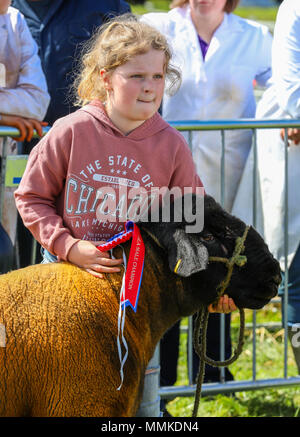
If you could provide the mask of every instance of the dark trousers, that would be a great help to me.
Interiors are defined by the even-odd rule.
[[[8,272],[14,268],[14,249],[11,241],[9,236],[8,236],[0,221],[0,274],[3,274]]]
[[[18,216],[17,227],[17,234],[19,249],[19,258],[20,268],[29,266],[32,262],[33,237],[29,230],[24,226],[22,220],[20,216]],[[35,243],[37,244],[36,252],[36,256],[32,263],[37,264],[41,263],[42,257],[40,251],[41,247],[39,243]]]
[[[160,386],[173,386],[177,379],[177,368],[179,349],[179,328],[180,322],[177,322],[165,335],[162,339],[160,345],[160,361],[161,365],[160,380]],[[207,335],[207,356],[215,360],[220,360],[220,331],[221,315],[216,313],[211,313],[208,320]],[[232,349],[231,345],[230,328],[230,323],[231,315],[226,313],[225,318],[225,359],[230,358]],[[204,382],[221,382],[221,372],[220,368],[206,365]],[[195,382],[199,366],[199,359],[197,354],[193,350],[193,381]],[[225,380],[229,381],[234,379],[228,368],[225,368]]]

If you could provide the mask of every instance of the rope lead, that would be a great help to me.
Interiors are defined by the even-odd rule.
[[[200,401],[202,388],[205,372],[205,363],[215,367],[226,367],[236,361],[242,352],[244,344],[245,318],[245,313],[243,308],[239,308],[240,316],[240,323],[238,345],[231,358],[223,361],[216,361],[206,356],[206,337],[209,313],[207,307],[203,306],[197,314],[195,325],[193,340],[193,343],[195,351],[199,357],[199,369],[196,384],[196,391],[193,412],[192,417],[197,417]]]
[[[209,313],[207,306],[202,306],[197,314],[193,338],[193,343],[195,351],[199,357],[199,369],[197,377],[195,398],[192,418],[193,417],[197,417],[205,371],[205,363],[215,367],[226,367],[238,359],[242,351],[244,343],[245,319],[245,314],[244,309],[239,308],[240,316],[240,324],[238,345],[231,358],[223,361],[216,361],[206,356],[207,329]],[[240,254],[245,250],[244,244],[250,227],[247,225],[242,236],[237,238],[234,251],[232,256],[230,259],[221,257],[209,257],[209,261],[225,263],[228,269],[226,277],[217,287],[217,297],[216,302],[222,296],[223,296],[230,282],[233,271],[234,265],[241,267],[245,265],[247,261],[246,256]]]

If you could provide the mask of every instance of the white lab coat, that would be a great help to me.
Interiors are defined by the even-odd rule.
[[[50,99],[47,89],[46,79],[42,70],[40,59],[38,55],[38,47],[33,39],[23,16],[16,8],[9,7],[7,13],[0,15],[0,114],[18,115],[28,118],[33,118],[41,121],[45,116]],[[1,220],[4,227],[11,239],[13,243],[15,242],[17,213],[13,193],[15,188],[6,187],[4,195],[4,206]],[[11,139],[7,143],[7,154],[16,154],[17,150],[15,142]],[[0,157],[2,154],[2,146],[3,140],[0,136]]]
[[[293,0],[285,0],[281,5],[278,12],[274,32],[274,39],[272,51],[272,66],[273,70],[272,85],[264,94],[257,107],[257,118],[283,119],[288,118],[300,118],[300,2]],[[261,197],[261,202],[258,202],[258,229],[263,235],[273,254],[280,262],[282,269],[284,269],[284,159],[285,146],[280,136],[280,129],[266,129],[257,131],[258,163],[258,192]],[[288,264],[289,266],[298,247],[300,239],[300,147],[291,142],[288,151],[288,186],[289,190],[288,201]],[[248,191],[251,186],[251,170],[253,166],[253,159],[251,155],[246,165],[233,210],[243,211],[241,218],[251,223],[251,211],[246,206],[246,198],[253,194]]]
[[[3,64],[5,68],[5,85],[1,84],[0,89],[0,113],[22,116],[37,119],[41,121],[45,116],[50,99],[47,89],[46,80],[42,70],[40,59],[38,55],[38,47],[33,39],[23,16],[16,8],[9,7],[7,13],[0,16],[0,61],[2,74],[3,72]]]
[[[174,8],[169,13],[150,13],[143,16],[142,20],[154,26],[166,36],[173,50],[174,60],[171,62],[181,69],[182,77],[182,84],[178,92],[172,98],[165,93],[163,100],[163,116],[167,121],[182,120],[200,120],[250,118],[254,117],[256,108],[253,87],[253,82],[255,78],[259,85],[265,86],[271,75],[271,51],[272,37],[267,27],[231,14],[225,14],[223,22],[216,31],[209,46],[204,63],[196,31],[190,16],[190,7]],[[221,132],[202,131],[193,134],[192,150],[198,173],[203,181],[206,191],[220,201],[221,185],[220,171],[221,143]],[[225,132],[226,149],[225,168],[225,208],[230,211],[249,150],[251,143],[251,131],[232,131]]]

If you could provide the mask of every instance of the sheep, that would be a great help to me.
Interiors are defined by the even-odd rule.
[[[202,304],[207,305],[216,300],[218,286],[226,275],[226,265],[216,262],[209,262],[209,256],[230,257],[234,249],[236,238],[243,234],[246,224],[224,211],[211,197],[205,196],[204,229],[198,234],[185,233],[185,223],[140,223],[139,227],[146,247],[145,261],[137,311],[127,308],[124,335],[128,344],[128,357],[124,367],[124,378],[122,387],[117,391],[120,381],[120,363],[116,343],[117,334],[119,299],[122,277],[122,273],[107,274],[102,280],[69,263],[58,263],[35,265],[8,273],[0,276],[0,323],[4,325],[6,334],[6,346],[0,348],[0,416],[74,417],[79,416],[116,417],[135,416],[141,400],[145,370],[162,335],[180,318],[194,314]],[[239,307],[255,309],[261,308],[276,295],[280,277],[280,269],[261,237],[254,229],[250,228],[246,239],[244,253],[248,262],[242,267],[235,266],[227,291]],[[114,250],[117,257],[121,256],[122,248],[118,247]],[[128,257],[130,241],[123,245]],[[181,262],[175,274],[174,271],[180,258]]]

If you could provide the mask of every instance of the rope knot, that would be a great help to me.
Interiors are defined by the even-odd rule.
[[[241,267],[245,265],[247,261],[247,257],[243,255],[239,255],[235,260],[235,264],[239,267]]]
[[[245,245],[244,245],[249,229],[247,225],[242,236],[236,238],[235,247],[233,254],[231,258],[219,257],[209,257],[209,261],[225,263],[228,269],[226,277],[221,282],[217,287],[217,297],[216,301],[222,296],[224,295],[232,276],[234,265],[241,267],[245,265],[247,261],[247,257],[245,255],[241,255],[245,249]]]

